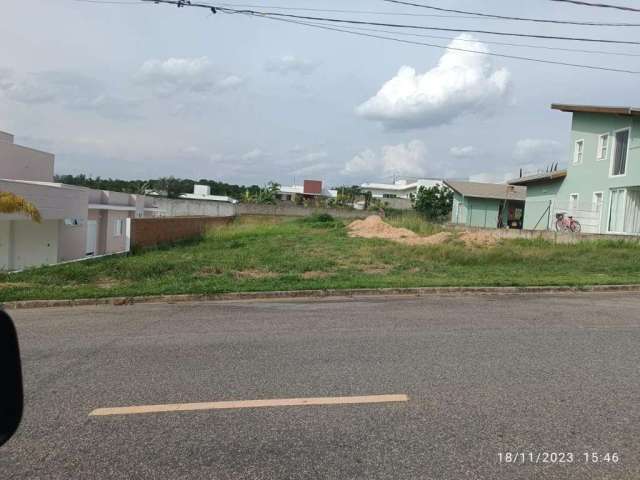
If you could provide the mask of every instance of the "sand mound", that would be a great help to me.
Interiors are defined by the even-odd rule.
[[[452,234],[447,232],[443,232],[426,237],[422,237],[410,230],[403,228],[394,227],[386,223],[378,215],[368,216],[365,220],[359,220],[352,222],[348,227],[350,237],[375,238],[386,239],[409,245],[435,245],[443,243],[447,241],[451,238]]]
[[[416,233],[407,229],[394,227],[386,223],[377,215],[372,215],[363,220],[357,220],[348,225],[349,235],[353,237],[370,238],[376,238],[396,240],[419,237]]]
[[[424,245],[437,245],[445,243],[454,238],[454,234],[450,232],[441,232],[430,236],[424,237],[420,236],[414,232],[407,229],[394,227],[384,222],[380,216],[375,215],[367,217],[365,220],[358,220],[353,222],[348,226],[349,236],[353,237],[386,239],[413,246]],[[457,238],[464,242],[467,247],[486,247],[495,246],[499,239],[498,235],[494,232],[482,231],[463,231]]]

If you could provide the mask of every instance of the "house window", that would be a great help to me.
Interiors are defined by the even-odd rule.
[[[609,138],[609,134],[603,134],[599,136],[597,156],[597,160],[603,160],[607,159],[608,151]]]
[[[629,137],[629,130],[625,129],[615,133],[613,154],[611,176],[620,176],[626,174],[626,166]]]
[[[570,194],[569,199],[569,214],[573,216],[575,216],[575,212],[576,212],[578,208],[579,194],[575,193],[574,194]]]
[[[574,157],[573,162],[574,164],[578,164],[582,163],[584,151],[584,140],[578,140],[575,142]]]
[[[119,237],[117,236],[122,236],[124,220],[120,219],[116,220],[115,219],[114,228],[114,236]]]
[[[383,194],[383,198],[397,198],[397,195],[395,194]]]
[[[593,195],[593,200],[592,209],[595,214],[599,219],[602,211],[603,201],[603,192],[594,192]]]

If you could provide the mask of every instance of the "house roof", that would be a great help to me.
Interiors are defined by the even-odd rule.
[[[566,112],[579,112],[590,113],[611,114],[629,116],[640,116],[640,108],[627,106],[606,106],[584,105],[560,104],[552,104],[550,108]]]
[[[361,184],[361,188],[366,189],[389,190],[403,191],[408,190],[415,190],[420,186],[425,183],[440,183],[443,181],[440,179],[424,178],[410,183],[408,182],[397,182],[392,184],[384,183],[365,183]]]
[[[524,185],[558,180],[563,179],[567,176],[567,169],[549,172],[544,172],[526,176],[511,180],[508,183],[512,185]]]
[[[466,197],[484,198],[504,200],[520,200],[524,201],[526,198],[526,187],[503,184],[497,184],[473,182],[445,180],[445,185],[462,195]]]

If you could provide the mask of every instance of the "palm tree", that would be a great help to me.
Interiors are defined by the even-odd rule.
[[[42,219],[39,210],[31,203],[22,197],[9,192],[0,192],[0,213],[9,214],[23,214],[27,216],[36,223],[41,223]]]

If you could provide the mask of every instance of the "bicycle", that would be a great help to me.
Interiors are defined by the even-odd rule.
[[[570,231],[574,233],[579,233],[581,230],[581,226],[579,222],[575,220],[573,216],[568,216],[563,213],[557,213],[556,216],[556,224],[555,222],[556,231],[563,232]]]

